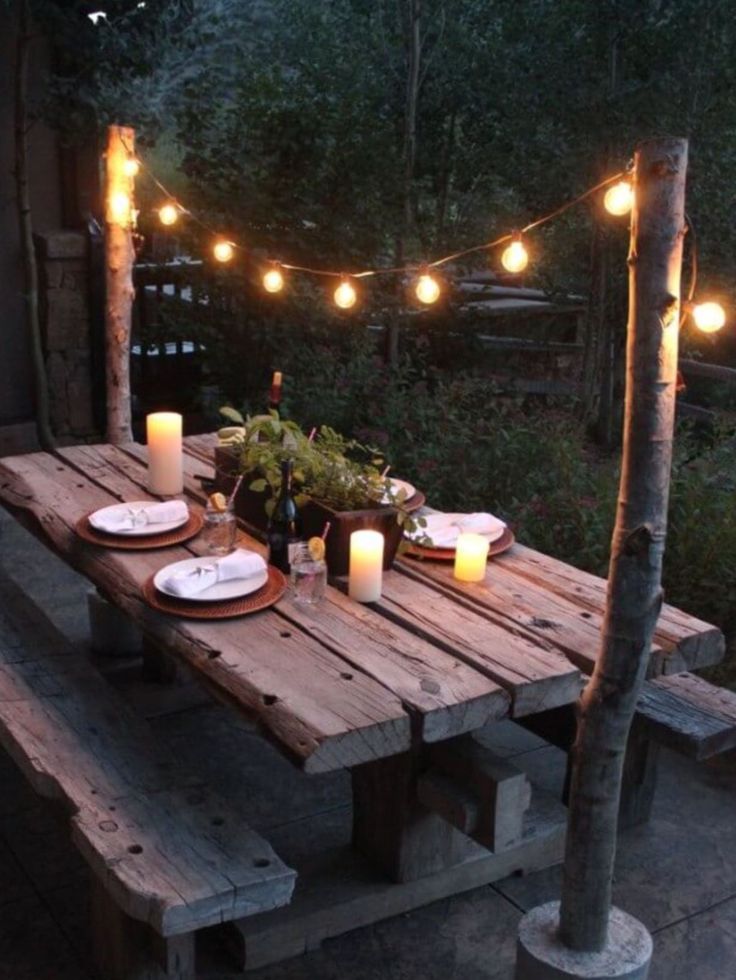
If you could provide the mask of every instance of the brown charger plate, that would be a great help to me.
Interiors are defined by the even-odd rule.
[[[405,501],[403,507],[409,514],[419,509],[424,506],[426,502],[426,495],[420,491],[416,491],[413,495]]]
[[[154,575],[150,576],[143,588],[144,597],[150,606],[158,611],[178,617],[201,620],[216,620],[248,615],[270,607],[281,599],[287,589],[287,580],[283,573],[272,566],[268,566],[268,580],[260,589],[247,595],[233,599],[214,601],[210,603],[194,602],[169,596],[158,591],[153,583]]]
[[[84,540],[95,545],[112,549],[131,550],[151,550],[183,543],[197,535],[203,526],[203,517],[201,513],[190,510],[189,518],[185,524],[163,534],[129,537],[101,532],[92,527],[89,521],[89,515],[84,516],[77,522],[75,529],[78,536]]]
[[[455,561],[455,548],[444,549],[430,548],[414,544],[410,544],[405,553],[411,557],[444,561]],[[513,546],[516,540],[512,531],[507,526],[500,538],[490,544],[489,557],[503,553]]]

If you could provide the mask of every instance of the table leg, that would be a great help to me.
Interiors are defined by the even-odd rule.
[[[426,766],[421,749],[414,749],[409,752],[352,768],[353,806],[353,846],[395,882],[407,882],[457,865],[478,847],[441,817],[422,806],[417,799],[417,780]]]
[[[143,680],[164,684],[173,684],[177,678],[177,664],[174,658],[169,654],[157,643],[148,637],[144,635],[142,648],[143,656]]]

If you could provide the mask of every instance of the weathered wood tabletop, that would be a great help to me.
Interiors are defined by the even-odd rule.
[[[109,550],[82,542],[73,529],[81,516],[110,503],[147,497],[144,446],[83,446],[0,459],[0,502],[140,626],[145,635],[191,669],[211,691],[259,722],[264,732],[295,762],[310,773],[351,768],[356,800],[355,841],[395,879],[408,882],[421,876],[472,864],[476,871],[446,876],[441,884],[388,906],[389,914],[518,869],[556,861],[562,842],[558,819],[553,842],[533,856],[509,858],[487,867],[489,854],[455,830],[461,818],[453,811],[445,821],[432,812],[433,825],[412,818],[420,772],[426,772],[426,753],[435,743],[456,744],[478,729],[506,717],[519,718],[574,702],[597,657],[606,582],[519,545],[490,562],[485,582],[467,585],[453,579],[451,565],[405,558],[384,576],[383,598],[371,607],[358,605],[332,586],[320,606],[306,609],[287,596],[271,609],[241,619],[201,622],[162,615],[147,606],[141,589],[150,575],[164,565],[200,552],[201,542],[143,552]],[[716,663],[723,657],[724,643],[720,630],[669,606],[663,607],[652,649],[651,674],[668,674]],[[213,435],[185,439],[185,492],[192,507],[201,507],[204,498],[198,477],[212,475]],[[264,553],[263,544],[241,531],[241,544]],[[443,795],[441,778],[424,791],[427,800]],[[534,827],[525,829],[524,842],[533,847]]]

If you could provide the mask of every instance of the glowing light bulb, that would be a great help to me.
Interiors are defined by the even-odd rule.
[[[278,293],[283,289],[284,283],[284,278],[279,268],[273,267],[265,272],[262,280],[264,289],[270,293]]]
[[[133,178],[137,176],[140,170],[140,163],[135,157],[128,157],[123,163],[123,168],[122,166],[123,173],[126,177]]]
[[[109,207],[112,219],[117,224],[123,224],[127,225],[130,219],[131,200],[128,194],[122,191],[115,191],[110,195],[109,202]]]
[[[437,301],[440,295],[441,289],[437,280],[428,273],[423,273],[418,279],[416,284],[415,291],[418,300],[424,304],[429,305]]]
[[[158,213],[161,223],[166,226],[171,226],[177,222],[179,215],[179,209],[174,203],[167,203],[160,208]]]
[[[710,301],[694,305],[691,310],[694,323],[698,329],[705,333],[711,333],[716,332],[724,326],[726,321],[726,314],[724,308],[717,302]]]
[[[349,309],[353,307],[357,300],[357,296],[354,286],[346,279],[339,284],[334,293],[334,301],[337,306],[342,309]]]
[[[529,260],[528,252],[520,239],[514,239],[507,247],[502,254],[501,261],[505,269],[512,273],[519,273],[525,269]]]
[[[632,209],[634,198],[634,192],[631,182],[627,181],[621,181],[611,186],[606,192],[604,198],[604,207],[611,214],[615,216],[622,216],[628,213]]]
[[[216,242],[213,248],[213,253],[214,257],[218,262],[225,263],[230,262],[236,253],[232,242],[221,240]]]

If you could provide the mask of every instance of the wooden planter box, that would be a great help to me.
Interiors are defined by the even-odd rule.
[[[351,532],[361,529],[373,529],[382,532],[385,538],[384,555],[384,569],[389,569],[393,564],[402,536],[402,529],[397,521],[397,509],[391,506],[377,506],[355,511],[336,511],[318,502],[311,500],[300,509],[304,532],[307,537],[321,535],[328,520],[331,526],[326,542],[326,559],[330,575],[347,575],[349,570],[349,546]],[[268,520],[265,509],[266,502],[269,498],[269,491],[257,492],[250,490],[245,479],[235,501],[235,511],[237,516],[255,528],[265,531]],[[226,447],[215,447],[216,485],[226,495],[232,491],[237,477],[238,460],[236,454]]]

